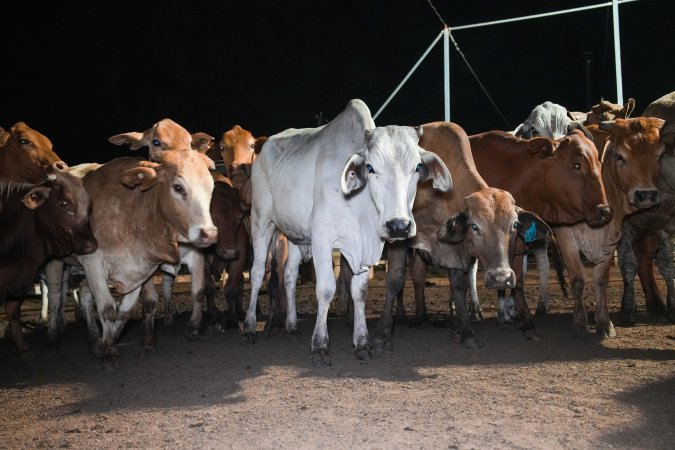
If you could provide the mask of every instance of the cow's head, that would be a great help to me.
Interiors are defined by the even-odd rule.
[[[68,173],[68,167],[61,161],[49,165],[46,170],[47,180],[34,188],[22,198],[22,203],[30,209],[36,209],[37,221],[40,233],[43,237],[51,255],[59,257],[64,257],[74,252],[78,254],[87,254],[92,253],[97,249],[98,244],[92,233],[89,221],[89,215],[91,211],[91,203],[90,198],[83,186],[82,180]]]
[[[615,120],[620,118],[623,119],[629,118],[635,107],[635,100],[631,97],[624,105],[614,104],[605,100],[601,100],[599,104],[593,106],[590,112],[586,115],[586,119],[585,121],[586,125],[599,125],[601,122]]]
[[[246,229],[244,223],[245,218],[250,209],[250,205],[246,205],[242,200],[240,193],[227,178],[223,177],[216,180],[214,187],[210,209],[213,221],[218,230],[218,241],[216,247],[216,252],[219,257],[224,260],[233,260],[239,257],[238,243],[243,239],[248,240]]]
[[[341,179],[341,190],[346,197],[363,188],[367,188],[379,217],[378,227],[381,238],[390,241],[405,239],[416,235],[416,227],[412,212],[412,208],[417,188],[418,181],[433,180],[433,188],[442,191],[449,191],[452,187],[451,176],[446,166],[438,156],[419,147],[418,142],[422,132],[422,127],[415,128],[398,126],[387,126],[365,131],[365,147],[362,151],[351,156],[343,169]]]
[[[33,183],[40,182],[44,177],[45,168],[61,159],[52,151],[52,143],[46,136],[31,128],[23,122],[17,122],[10,130],[0,137],[0,150],[6,154],[6,164],[13,166],[0,168],[1,176],[16,181],[28,181]]]
[[[192,135],[183,127],[170,119],[166,118],[161,120],[144,132],[129,132],[116,135],[109,138],[108,141],[116,145],[122,145],[129,144],[131,150],[136,150],[142,147],[148,147],[149,151],[149,159],[155,160],[154,156],[156,152],[164,150],[184,150],[191,149],[203,152],[215,138],[201,132]]]
[[[540,187],[533,186],[532,189],[540,189],[542,194],[540,214],[548,220],[555,223],[567,224],[584,220],[594,226],[602,225],[611,219],[611,211],[604,187],[601,174],[601,165],[595,145],[579,130],[575,130],[557,141],[542,138],[534,138],[527,143],[530,153],[544,160],[538,163],[541,181],[544,185]]]
[[[614,121],[602,122],[599,128],[609,134],[605,142],[602,159],[603,165],[603,177],[605,181],[605,186],[609,189],[609,178],[616,190],[613,195],[617,195],[617,202],[625,203],[620,197],[624,197],[627,202],[633,210],[652,207],[660,202],[660,193],[657,187],[659,178],[661,158],[666,151],[672,153],[672,147],[665,145],[661,138],[660,131],[664,123],[663,119],[643,117],[639,117],[631,119],[618,119]]]
[[[516,276],[510,266],[510,262],[513,256],[515,241],[518,236],[527,243],[547,238],[550,228],[537,216],[516,206],[511,194],[503,190],[492,188],[485,188],[465,198],[466,209],[450,218],[439,228],[438,235],[441,240],[456,243],[462,242],[470,254],[478,258],[485,269],[485,286],[489,289],[504,289],[516,287]]]
[[[577,129],[583,132],[586,137],[592,140],[593,139],[589,131],[578,121],[570,120],[567,109],[558,104],[547,101],[533,109],[527,119],[514,130],[514,134],[518,137],[526,139],[531,139],[537,137],[542,137],[550,139],[559,139]]]
[[[250,165],[255,160],[256,154],[256,140],[250,132],[237,125],[236,125],[223,134],[221,139],[218,144],[222,160],[225,167],[226,175],[230,177],[230,172],[240,166],[245,165]]]
[[[152,189],[159,189],[161,213],[162,219],[170,223],[180,236],[179,241],[191,244],[198,247],[205,247],[215,243],[217,239],[217,230],[212,220],[209,209],[214,182],[209,170],[215,169],[213,161],[199,152],[182,150],[168,150],[155,152],[155,162],[141,161],[137,167],[124,171],[120,180],[127,186],[145,191]]]

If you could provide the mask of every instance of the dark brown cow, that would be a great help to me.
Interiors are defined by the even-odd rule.
[[[466,288],[466,274],[473,258],[479,258],[485,268],[485,285],[490,289],[503,289],[516,286],[516,277],[510,266],[519,230],[525,230],[534,224],[539,230],[537,238],[545,238],[546,225],[534,215],[515,206],[514,199],[508,192],[489,187],[480,176],[474,165],[467,136],[458,125],[447,122],[437,122],[424,125],[419,144],[422,148],[439,156],[452,174],[454,187],[451,192],[438,192],[428,183],[419,183],[413,206],[413,212],[417,225],[417,235],[412,239],[388,245],[387,250],[388,267],[386,300],[373,342],[377,350],[391,349],[393,345],[392,328],[393,322],[392,313],[394,300],[402,289],[405,277],[406,255],[409,247],[415,249],[414,272],[424,274],[428,265],[435,265],[448,268],[448,275],[452,288],[452,297],[458,320],[457,334],[466,347],[475,348],[481,345],[467,315],[465,304]],[[419,314],[424,308],[423,283],[415,282],[415,291]],[[341,273],[350,265],[341,265]]]
[[[571,281],[575,303],[573,324],[575,332],[582,337],[588,336],[588,320],[583,297],[585,281],[585,270],[581,261],[580,252],[592,263],[596,302],[595,318],[597,335],[602,338],[615,336],[615,331],[608,312],[606,293],[609,272],[617,246],[621,237],[624,218],[632,213],[657,205],[661,198],[657,188],[660,166],[660,159],[665,149],[660,140],[660,130],[663,124],[661,119],[639,117],[632,119],[618,119],[613,122],[604,122],[599,126],[609,134],[602,156],[602,177],[613,216],[607,224],[594,228],[583,222],[569,226],[554,226],[553,229],[558,239]]]
[[[46,168],[46,181],[39,184],[17,183],[6,180],[0,180],[0,303],[7,301],[5,306],[18,354],[27,351],[28,347],[21,332],[20,319],[21,299],[7,299],[8,296],[22,294],[33,282],[39,268],[50,257],[63,257],[74,252],[81,254],[92,253],[97,249],[97,242],[92,233],[88,218],[91,207],[90,199],[83,187],[81,180],[69,174],[65,163],[57,162]]]
[[[0,178],[20,182],[39,183],[45,179],[45,167],[61,159],[52,151],[52,143],[47,137],[32,129],[22,122],[17,122],[4,137],[0,136]]]
[[[601,177],[601,166],[596,148],[582,132],[575,130],[557,141],[540,137],[525,141],[500,131],[492,131],[469,137],[474,161],[480,174],[490,186],[506,190],[513,195],[518,205],[540,216],[546,223],[562,225],[585,221],[595,226],[606,223],[611,215]],[[548,259],[545,246],[535,246],[535,254],[540,275],[540,295],[537,312],[544,313],[548,311]],[[533,326],[529,314],[529,309],[516,298],[516,308],[519,312],[521,325],[529,328]],[[518,256],[514,264],[520,270],[523,256]],[[507,314],[503,319],[510,320]]]

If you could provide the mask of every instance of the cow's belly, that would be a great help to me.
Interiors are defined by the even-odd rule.
[[[90,255],[80,255],[78,258],[84,267],[88,278],[92,272],[94,273],[100,273],[104,274],[107,283],[112,292],[122,294],[126,294],[134,290],[143,284],[148,278],[152,276],[159,266],[158,262],[145,257],[141,252],[134,252],[127,248],[123,248],[107,253],[97,251]],[[95,267],[95,269],[87,271],[88,268]]]

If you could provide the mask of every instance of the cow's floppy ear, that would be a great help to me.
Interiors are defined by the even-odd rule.
[[[254,154],[257,155],[262,151],[263,145],[268,139],[268,137],[266,136],[263,136],[256,138],[254,146]]]
[[[441,240],[456,243],[463,241],[466,236],[468,228],[468,217],[466,213],[462,212],[450,218],[444,223],[440,227],[438,231],[438,236]]]
[[[341,176],[341,185],[342,193],[346,196],[362,188],[367,183],[367,177],[365,159],[363,155],[358,153],[352,155],[346,163]]]
[[[419,177],[419,181],[425,181],[429,179],[433,179],[433,188],[443,192],[447,192],[451,190],[453,186],[451,175],[445,163],[434,153],[419,148],[419,152],[422,163],[418,167]]]
[[[136,150],[140,148],[144,145],[142,141],[143,137],[143,134],[139,132],[127,132],[129,133],[124,133],[113,136],[108,139],[109,142],[116,145],[120,145],[129,144],[131,150]]]
[[[140,166],[125,171],[122,173],[121,182],[128,187],[133,188],[140,186],[141,191],[146,191],[156,184],[158,177],[156,170],[154,168],[145,166]]]
[[[21,202],[29,209],[33,210],[37,208],[43,204],[49,196],[51,189],[50,187],[42,186],[36,186],[31,189],[27,194],[22,197]]]
[[[529,140],[527,144],[527,148],[531,154],[539,153],[540,158],[546,158],[550,157],[554,154],[555,150],[554,142],[546,138],[540,137],[536,137]]]
[[[592,141],[594,141],[593,137],[589,130],[581,123],[577,121],[571,121],[568,127],[567,133],[569,134],[575,130],[579,130],[583,133],[585,137]]]
[[[552,232],[549,226],[537,215],[529,211],[516,207],[516,210],[518,214],[518,222],[517,231],[519,235],[525,243],[530,243],[535,241],[547,239]]]
[[[205,153],[208,152],[214,139],[213,137],[205,133],[201,132],[198,132],[191,135],[192,139],[191,144],[191,148],[201,153]]]

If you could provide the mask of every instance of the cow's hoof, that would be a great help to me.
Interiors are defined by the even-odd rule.
[[[470,318],[472,322],[481,322],[485,319],[484,318],[482,311],[477,311],[479,312],[472,312]]]
[[[250,345],[251,344],[255,344],[256,342],[256,338],[257,336],[255,331],[244,331],[242,334],[241,343],[244,344]]]
[[[599,339],[608,339],[616,337],[616,332],[612,323],[611,322],[608,324],[604,324],[596,326],[596,334]]]
[[[355,356],[360,360],[370,360],[374,357],[373,356],[371,352],[371,348],[370,344],[364,344],[355,348]]]
[[[326,348],[322,348],[315,350],[310,353],[310,364],[315,367],[325,367],[331,365],[331,359],[329,350]]]
[[[636,315],[635,311],[620,310],[618,317],[618,325],[626,327],[632,327],[636,325]]]
[[[531,330],[525,330],[523,333],[526,340],[541,341],[543,338],[542,334],[538,331],[534,329],[529,329]]]
[[[190,325],[187,325],[184,330],[184,335],[187,340],[191,342],[193,342],[200,339],[200,336],[199,329],[194,327]]]
[[[470,336],[462,340],[462,344],[466,349],[473,350],[479,349],[483,347],[483,346],[479,339],[474,336]]]
[[[575,339],[585,341],[589,339],[589,333],[587,327],[584,325],[575,325],[573,328],[573,335]]]
[[[299,330],[296,324],[296,326],[286,328],[286,333],[288,338],[288,342],[292,343],[296,343],[299,342]]]
[[[546,316],[548,312],[548,308],[543,304],[538,304],[538,305],[535,312],[535,317],[537,318],[541,318],[546,317]]]
[[[117,357],[107,357],[102,360],[102,365],[104,370],[107,371],[113,371],[120,368],[119,362]]]
[[[385,337],[375,337],[373,340],[373,350],[380,353],[387,352],[393,352],[393,339],[390,335]]]

